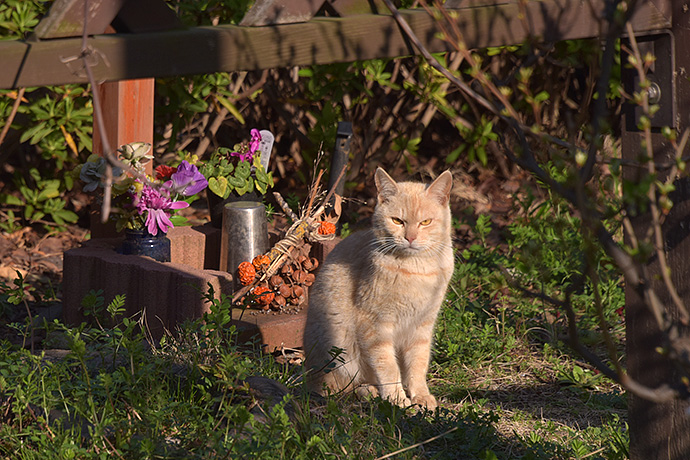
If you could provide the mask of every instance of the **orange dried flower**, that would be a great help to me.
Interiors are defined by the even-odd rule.
[[[267,269],[270,265],[270,258],[266,255],[258,255],[253,259],[252,263],[256,270],[258,271]]]
[[[318,234],[324,235],[328,235],[335,234],[336,230],[336,228],[335,224],[325,221],[321,221],[318,230]]]
[[[249,262],[246,261],[239,264],[238,269],[238,276],[240,281],[242,285],[247,285],[251,284],[254,280],[256,276],[256,271],[253,265]]]
[[[254,289],[253,293],[256,297],[257,302],[262,305],[268,305],[274,300],[275,294],[268,288],[264,286],[258,286]]]

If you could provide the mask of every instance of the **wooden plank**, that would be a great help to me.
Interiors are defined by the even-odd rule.
[[[55,0],[48,13],[37,26],[35,30],[36,36],[42,39],[53,38],[76,37],[82,35],[84,23],[84,0]],[[87,34],[91,35],[103,33],[127,0],[90,0],[88,5]]]
[[[221,26],[139,34],[113,34],[92,37],[88,43],[95,52],[93,71],[98,81],[105,81],[281,67],[329,63],[409,55],[413,52],[394,19],[387,15],[355,15],[343,18],[316,18],[305,23],[261,27]],[[470,48],[478,48],[518,43],[531,35],[550,41],[600,36],[600,25],[596,14],[602,10],[589,2],[544,0],[528,2],[529,28],[524,26],[518,4],[513,3],[478,8],[458,9],[456,22]],[[83,83],[87,81],[80,63],[72,58],[79,54],[81,39],[68,38],[40,42],[0,41],[0,89],[72,83]],[[435,53],[450,49],[448,44],[436,37],[438,26],[433,17],[422,10],[403,10],[402,14],[427,48]],[[670,22],[651,1],[641,1],[633,18],[634,29],[640,33],[670,27]]]
[[[306,22],[314,17],[323,5],[324,0],[257,0],[244,17],[240,23],[241,26],[260,26],[280,24],[286,24]]]
[[[687,401],[675,400],[659,404],[632,395],[629,400],[630,460],[685,460],[690,458],[690,420]],[[626,284],[626,332],[627,366],[631,377],[649,388],[657,388],[663,385],[679,387],[685,372],[657,349],[667,347],[664,332],[659,330],[654,317],[633,286]],[[674,66],[667,71],[675,81],[672,87],[672,101],[675,105],[674,128],[680,133],[690,127],[690,82],[685,76],[685,69],[690,68],[690,49],[687,45],[690,35],[684,3],[670,0],[655,1],[662,12],[672,9],[673,24],[668,36],[647,37],[656,58],[673,62]],[[686,177],[674,181],[676,190],[670,197],[674,205],[662,224],[664,236],[663,246],[673,282],[685,306],[690,305],[690,289],[687,275],[690,271],[690,180]],[[648,152],[642,150],[643,137],[634,127],[635,123],[623,123],[624,128],[621,137],[623,158],[636,161]],[[661,280],[661,267],[657,258],[653,258],[645,268],[662,303],[670,307],[668,316],[679,322],[680,314],[673,306],[673,299]],[[675,156],[672,146],[664,136],[654,131],[651,136],[655,161],[666,162]],[[646,233],[651,220],[649,215],[642,215],[632,221],[637,234]],[[646,172],[644,168],[630,168],[624,170],[627,180],[639,181]],[[687,327],[680,327],[680,340],[688,342],[690,334]],[[670,45],[660,45],[660,38],[667,40]],[[656,72],[665,72],[657,66]]]

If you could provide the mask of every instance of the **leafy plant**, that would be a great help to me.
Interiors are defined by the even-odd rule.
[[[220,147],[211,155],[210,159],[201,165],[199,170],[207,178],[209,190],[225,200],[232,193],[241,196],[256,190],[263,195],[273,186],[272,172],[266,172],[261,162],[260,154],[256,154],[260,137],[258,130],[252,130],[252,141],[250,145],[238,144],[232,149]]]
[[[52,94],[47,94],[28,106],[27,112],[32,118],[33,125],[24,130],[20,138],[20,142],[27,142],[31,145],[38,145],[44,158],[55,160],[59,169],[67,162],[73,162],[82,151],[91,151],[92,147],[92,121],[93,111],[89,95],[84,87],[72,85],[61,87],[52,87]]]
[[[15,183],[21,195],[0,194],[0,203],[20,209],[24,220],[30,223],[42,223],[48,227],[57,226],[59,230],[68,224],[75,223],[79,217],[73,212],[65,208],[66,204],[65,200],[60,197],[61,191],[61,183],[59,179],[44,179],[36,168],[31,168],[28,174],[35,185],[31,187],[23,176],[15,175]],[[52,222],[43,219],[48,217]],[[14,218],[14,211],[10,217]]]
[[[14,211],[10,209],[5,212],[0,212],[0,216],[3,218],[0,221],[0,230],[7,233],[12,233],[22,228],[19,218],[15,215]]]
[[[24,328],[21,332],[23,337],[23,344],[24,346],[29,338],[32,351],[34,347],[33,339],[34,337],[33,322],[33,318],[28,301],[28,296],[35,288],[27,284],[21,272],[17,270],[15,272],[16,277],[12,282],[13,287],[8,286],[4,281],[0,281],[0,287],[3,291],[5,293],[7,302],[14,305],[22,304],[25,308],[27,315],[27,320]]]
[[[0,37],[9,39],[26,38],[27,34],[38,24],[41,15],[45,12],[46,8],[45,2],[38,0],[5,0],[0,6]]]

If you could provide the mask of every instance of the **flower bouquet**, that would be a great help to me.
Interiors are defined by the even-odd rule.
[[[145,237],[165,236],[169,229],[186,222],[185,218],[175,214],[177,210],[186,208],[197,198],[197,194],[206,188],[209,183],[195,166],[183,160],[178,167],[160,166],[155,170],[155,177],[145,176],[144,165],[153,158],[149,153],[152,145],[145,143],[131,143],[118,148],[118,159],[126,168],[112,167],[112,203],[110,214],[116,225],[116,230],[131,234],[137,233]],[[105,186],[106,160],[98,155],[91,155],[84,164],[75,169],[74,173],[83,183],[83,191],[92,192]],[[169,259],[169,240],[168,242],[168,261]]]

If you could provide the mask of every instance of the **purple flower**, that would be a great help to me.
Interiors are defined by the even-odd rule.
[[[184,160],[178,167],[176,172],[171,175],[171,181],[167,181],[165,185],[175,192],[187,196],[191,196],[197,194],[208,186],[208,183],[204,175],[200,173],[196,166],[191,164]]]
[[[240,152],[231,152],[230,155],[233,156],[239,157],[240,161],[244,162],[245,161],[251,161],[253,158],[253,153],[251,152],[244,152],[246,153]]]
[[[165,234],[173,225],[169,217],[169,212],[173,210],[185,208],[190,205],[183,201],[174,201],[149,185],[145,184],[135,204],[140,215],[146,214],[146,220],[145,224],[150,234],[155,236],[159,229]]]
[[[249,152],[253,155],[259,147],[262,139],[260,132],[256,129],[253,129],[249,132],[251,133],[251,138]]]
[[[250,131],[251,135],[251,140],[249,144],[249,150],[245,152],[246,151],[235,152],[231,152],[229,155],[239,157],[240,161],[252,161],[255,153],[258,149],[262,138],[260,133],[257,129],[253,129]],[[247,147],[244,144],[242,150]]]

